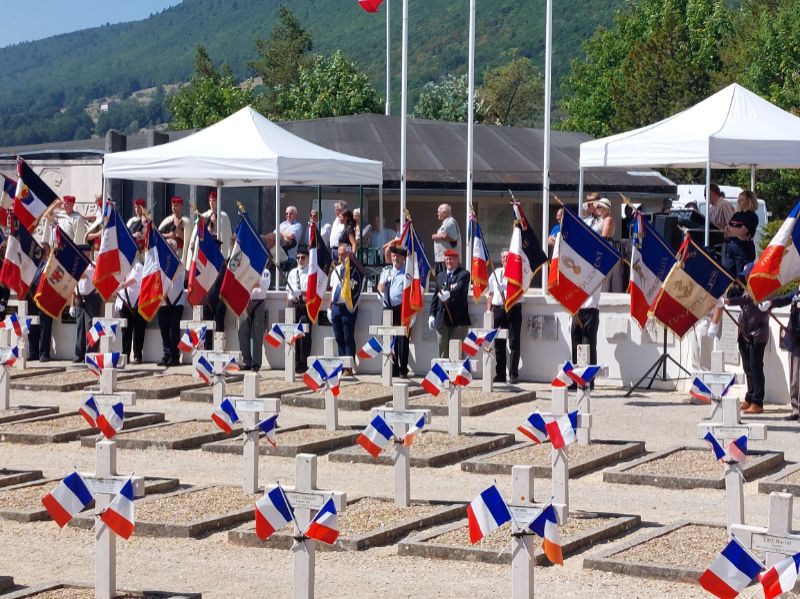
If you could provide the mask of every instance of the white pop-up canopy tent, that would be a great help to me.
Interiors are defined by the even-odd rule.
[[[579,198],[583,197],[583,171],[588,168],[621,167],[641,167],[706,168],[706,188],[711,184],[710,172],[712,168],[721,169],[751,168],[751,187],[755,187],[755,169],[760,168],[800,168],[800,119],[737,84],[732,84],[692,107],[657,123],[631,131],[583,143],[580,147],[580,163]],[[708,243],[708,219],[706,219],[706,243]]]

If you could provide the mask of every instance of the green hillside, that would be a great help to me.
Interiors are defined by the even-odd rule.
[[[24,125],[26,115],[54,115],[53,107],[72,108],[76,115],[90,100],[113,94],[127,94],[143,87],[187,80],[191,76],[194,47],[202,42],[216,62],[227,61],[240,78],[251,75],[245,63],[255,57],[255,39],[267,37],[276,20],[279,0],[186,0],[143,21],[100,27],[0,49],[0,130]],[[314,37],[315,51],[326,52],[339,48],[358,62],[380,90],[384,85],[385,14],[370,15],[359,8],[355,0],[284,0]],[[424,83],[448,73],[464,72],[467,58],[467,0],[410,0],[409,75],[412,98]],[[477,74],[508,60],[505,53],[514,47],[543,66],[545,8],[543,0],[524,2],[517,0],[478,1]],[[592,3],[566,0],[555,3],[554,26],[554,78],[556,85],[569,68],[569,60],[580,52],[581,43],[600,25],[610,24],[612,12],[623,0],[597,0]],[[399,82],[401,1],[392,1],[394,77]]]

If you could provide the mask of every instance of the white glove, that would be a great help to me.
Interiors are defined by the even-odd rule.
[[[329,322],[332,322],[332,311],[329,307],[326,312]]]
[[[759,309],[763,312],[767,312],[771,308],[772,304],[773,303],[769,300],[765,300],[758,305]]]
[[[800,293],[797,293],[792,299],[792,303],[795,304],[800,304]]]
[[[75,318],[76,316],[76,306],[72,305],[70,305],[69,310],[69,315],[71,318]]]
[[[295,290],[291,290],[290,293],[291,298],[294,300],[298,300],[300,297],[300,292]]]
[[[708,327],[707,332],[708,337],[715,337],[718,335],[719,329],[719,325],[714,323],[709,323]]]
[[[430,331],[434,331],[434,324],[435,320],[434,316],[429,316],[428,321],[428,326]]]
[[[449,291],[445,290],[441,290],[438,294],[439,299],[443,302],[445,302],[449,300],[451,295]]]

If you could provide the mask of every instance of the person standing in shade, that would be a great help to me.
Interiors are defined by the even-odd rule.
[[[444,251],[444,263],[445,269],[436,276],[437,290],[431,302],[431,309],[428,323],[430,331],[436,331],[439,354],[439,358],[444,359],[448,357],[450,340],[457,340],[462,341],[467,335],[471,322],[468,309],[468,291],[470,279],[469,273],[459,265],[459,255],[457,249],[450,249]]]
[[[756,211],[758,207],[757,199],[754,193],[748,190],[740,193],[737,200],[738,211],[734,213],[724,230],[726,242],[724,248],[722,264],[731,276],[735,276],[744,269],[745,265],[755,260],[756,254],[754,240],[758,228],[759,220]]]
[[[772,307],[778,307],[791,306],[787,326],[782,328],[782,335],[779,343],[781,348],[789,353],[789,393],[791,408],[791,413],[783,419],[787,421],[800,421],[800,287],[772,300]]]
[[[307,358],[311,355],[312,339],[312,324],[307,314],[306,303],[306,297],[308,286],[308,246],[300,245],[297,249],[297,259],[298,265],[287,275],[287,306],[295,308],[295,322],[308,324],[308,332],[295,343],[295,371],[299,374],[305,373],[307,369]]]
[[[505,306],[507,281],[504,275],[504,268],[508,259],[509,249],[503,249],[501,253],[502,267],[496,268],[488,283],[486,311],[493,313],[494,323],[494,328],[504,328],[508,330],[508,345],[510,349],[510,365],[508,371],[508,379],[511,384],[517,383],[519,379],[520,345],[520,338],[522,319],[522,305],[524,301],[524,296],[506,313]],[[497,338],[495,342],[496,366],[496,374],[493,381],[499,383],[506,383],[506,367],[507,363],[506,350],[506,340]]]
[[[33,299],[47,261],[50,251],[50,245],[44,242],[41,246],[42,252],[42,260],[32,280],[27,297],[28,305],[31,316],[39,316],[39,324],[32,324],[29,331],[28,342],[29,353],[28,359],[47,363],[51,359],[50,355],[52,340],[52,323],[53,319],[39,308]]]
[[[277,239],[281,247],[287,256],[287,259],[280,264],[280,269],[285,273],[291,271],[297,264],[296,256],[297,248],[303,237],[303,229],[302,225],[297,218],[298,212],[296,206],[287,206],[285,213],[286,219],[279,226]]]
[[[341,239],[338,249],[338,265],[332,271],[330,284],[331,288],[331,300],[327,315],[332,326],[338,349],[338,356],[349,356],[355,359],[356,350],[355,329],[358,312],[358,305],[364,279],[361,265],[355,258],[348,243]],[[353,309],[348,308],[343,292],[343,286],[345,274],[345,262],[349,258],[350,268],[350,279],[349,283]],[[344,374],[352,375],[354,371],[350,368],[344,368]]]
[[[577,365],[577,354],[578,346],[582,344],[588,344],[590,348],[590,364],[597,364],[597,335],[599,327],[599,304],[601,293],[601,286],[584,301],[577,313],[572,319],[571,328],[572,356],[572,363]],[[589,388],[594,389],[594,381],[592,381]]]
[[[710,224],[723,231],[733,216],[736,211],[736,206],[732,203],[727,201],[721,191],[717,184],[711,184],[710,188],[711,192],[708,204],[708,216]]]
[[[127,319],[127,325],[122,331],[122,351],[129,360],[133,349],[133,364],[142,364],[144,340],[147,323],[138,311],[138,305],[143,269],[143,265],[140,259],[141,251],[140,251],[125,280],[120,286],[116,294],[115,307],[120,317]]]
[[[240,349],[242,356],[242,370],[248,370],[259,371],[262,365],[263,349],[263,341],[267,318],[266,301],[266,293],[271,283],[271,276],[269,267],[265,266],[258,285],[251,290],[248,306],[239,318],[238,337]]]
[[[404,285],[405,269],[407,250],[397,246],[391,246],[389,250],[392,264],[383,269],[378,285],[378,291],[383,299],[383,308],[392,310],[392,326],[401,326],[401,308]],[[396,336],[393,357],[393,377],[408,378],[409,337]]]
[[[344,229],[344,224],[340,218],[342,212],[348,208],[347,202],[343,200],[339,200],[334,203],[335,216],[331,224],[324,226],[321,233],[323,238],[327,238],[328,240],[329,248],[338,248],[340,237]]]
[[[76,197],[69,195],[64,195],[61,201],[62,210],[56,209],[48,214],[52,214],[54,221],[67,235],[72,240],[77,244],[83,243],[86,232],[86,218],[75,210]]]
[[[171,207],[172,213],[164,218],[160,224],[158,230],[166,240],[172,240],[175,242],[176,252],[182,263],[186,264],[188,252],[188,241],[191,235],[191,224],[188,217],[183,215],[184,202],[182,197],[177,196],[171,197]]]
[[[75,317],[76,321],[77,334],[74,363],[84,363],[87,351],[94,351],[94,345],[87,348],[87,333],[93,323],[93,318],[100,316],[102,300],[92,281],[95,267],[91,261],[78,282],[75,292],[73,305],[70,310],[70,315]],[[81,245],[77,247],[86,257],[91,260],[91,248],[87,245]]]
[[[357,243],[356,224],[351,210],[346,209],[341,212],[339,220],[343,227],[338,239],[339,245],[333,247],[338,248],[342,243],[346,243],[350,246],[352,253],[357,253]],[[333,257],[338,258],[338,253]],[[338,264],[338,259],[336,261]]]
[[[132,235],[138,246],[142,247],[145,241],[146,227],[148,220],[145,214],[145,210],[146,202],[144,198],[136,198],[134,201],[134,216],[128,219],[126,226],[129,231]]]
[[[181,334],[180,329],[180,323],[186,301],[184,286],[186,269],[178,268],[172,285],[168,291],[157,312],[157,322],[160,330],[162,342],[162,358],[156,365],[163,366],[180,366],[180,353],[178,346]]]
[[[436,233],[431,236],[434,243],[434,260],[435,262],[434,271],[437,275],[445,269],[445,253],[448,249],[456,252],[456,256],[460,259],[461,251],[461,236],[459,227],[457,222],[452,215],[452,207],[448,204],[441,204],[437,210],[437,219],[441,223]]]

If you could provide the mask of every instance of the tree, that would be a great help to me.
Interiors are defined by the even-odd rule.
[[[479,102],[484,112],[484,122],[501,125],[529,127],[541,126],[543,113],[544,87],[541,73],[532,61],[526,57],[516,57],[509,62],[497,68],[488,70],[484,73],[483,84],[478,92]]]
[[[423,86],[413,111],[413,117],[418,118],[456,122],[466,122],[468,115],[468,80],[466,75],[458,77],[452,75],[448,75],[438,82],[428,82]],[[481,121],[483,112],[475,94],[475,121]]]
[[[303,28],[294,13],[282,4],[279,9],[279,15],[280,21],[271,32],[267,40],[257,39],[256,44],[260,59],[248,62],[248,66],[261,76],[268,91],[279,86],[285,88],[296,83],[299,77],[301,68],[309,62],[309,54],[313,48],[311,35]]]
[[[286,86],[277,86],[271,105],[271,109],[267,112],[272,119],[297,120],[340,116],[364,113],[383,113],[383,100],[366,75],[360,71],[354,62],[338,51],[329,57],[318,55],[314,56],[310,64],[301,66],[297,83]]]

